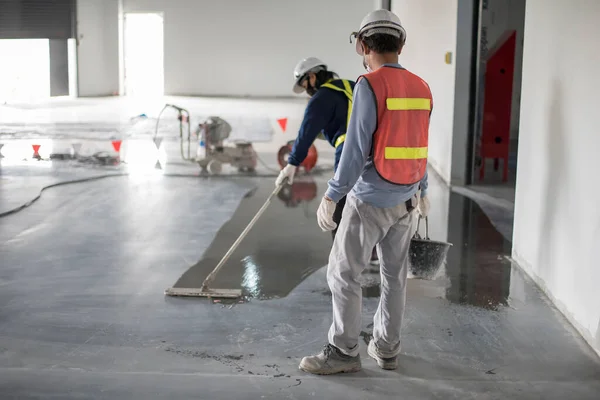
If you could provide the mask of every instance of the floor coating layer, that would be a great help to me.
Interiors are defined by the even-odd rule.
[[[478,204],[489,218],[493,225],[503,236],[507,241],[512,241],[514,220],[514,188],[503,186],[493,186],[472,185],[468,186],[453,186],[452,191],[469,198]]]
[[[0,399],[147,399],[158,398],[181,399],[302,399],[307,398],[362,399],[404,398],[411,399],[597,399],[600,388],[600,363],[596,355],[526,276],[508,262],[509,244],[474,202],[434,182],[431,187],[433,216],[432,227],[437,239],[453,242],[447,264],[433,281],[410,279],[400,369],[382,372],[365,353],[378,297],[367,292],[363,299],[362,373],[328,377],[307,376],[296,368],[301,357],[321,349],[332,317],[324,266],[332,239],[317,228],[314,212],[325,187],[325,178],[306,179],[304,189],[275,201],[265,217],[222,272],[215,285],[244,288],[249,297],[242,303],[214,303],[206,299],[164,297],[164,288],[198,283],[270,191],[273,178],[221,178],[175,177],[152,175],[121,176],[51,188],[29,207],[0,219]],[[377,281],[377,275],[367,272],[365,281]]]
[[[287,296],[301,281],[320,268],[327,264],[328,254],[332,242],[329,235],[322,233],[315,222],[316,209],[320,200],[316,196],[324,191],[326,182],[317,182],[311,177],[297,178],[292,186],[284,189],[258,221],[249,235],[238,247],[224,267],[223,273],[218,276],[211,286],[217,288],[243,288],[245,295],[263,299]],[[274,189],[273,180],[264,179],[256,182],[254,187],[249,188],[240,206],[229,221],[222,227],[200,261],[191,267],[177,281],[173,287],[200,288],[204,279],[214,268]],[[305,199],[294,202],[293,199]]]

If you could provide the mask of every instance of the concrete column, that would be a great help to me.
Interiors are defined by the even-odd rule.
[[[50,96],[64,96],[69,95],[69,68],[68,45],[67,39],[49,39],[49,46],[50,68]]]
[[[463,185],[471,183],[473,171],[473,143],[475,134],[474,129],[476,104],[477,76],[477,68],[478,56],[477,51],[479,23],[479,0],[459,0],[458,4],[456,53],[455,58],[456,65],[455,86],[454,117],[453,129],[451,179],[451,184]]]

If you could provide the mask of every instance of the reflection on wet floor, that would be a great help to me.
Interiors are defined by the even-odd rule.
[[[215,288],[242,288],[247,296],[264,299],[285,296],[309,275],[326,264],[331,246],[330,236],[321,232],[317,227],[315,216],[318,200],[325,189],[326,181],[316,182],[309,177],[296,180],[294,187],[288,188],[273,202],[248,236],[236,251],[213,284]],[[446,264],[433,281],[413,280],[409,283],[409,293],[411,289],[437,297],[444,297],[452,303],[467,304],[492,310],[507,305],[510,292],[511,266],[505,256],[510,253],[510,244],[496,230],[478,205],[462,195],[451,193],[449,206],[448,241],[455,245],[449,250]],[[176,283],[175,287],[200,287],[204,279],[215,266],[266,199],[273,188],[271,180],[246,180],[248,184],[255,185],[248,193],[230,221],[223,226],[200,261],[189,269]],[[380,278],[377,270],[369,266],[360,278],[364,298],[371,298],[380,296]],[[331,295],[325,288],[321,293]]]
[[[320,197],[325,189],[325,182],[315,182],[309,177],[295,179],[294,187],[278,200],[274,200],[246,238],[240,245],[213,283],[212,288],[243,288],[247,295],[258,298],[284,297],[311,273],[326,265],[331,245],[331,236],[320,231],[316,222],[316,211]],[[174,287],[186,287],[199,288],[205,278],[216,265],[264,202],[273,190],[273,180],[249,180],[257,187],[242,202],[230,221],[223,226],[200,261],[192,267],[175,283]]]
[[[444,297],[452,303],[473,305],[477,307],[494,310],[507,305],[510,293],[511,265],[506,257],[510,252],[510,245],[492,225],[490,221],[477,204],[464,196],[454,193],[450,197],[450,219],[448,223],[448,241],[454,244],[449,251],[445,266],[432,281],[414,279],[409,282],[409,293],[417,292],[427,296]],[[367,268],[359,278],[364,298],[380,297],[379,275],[371,268]],[[322,294],[330,296],[329,290],[322,290]]]
[[[448,254],[445,274],[448,281],[446,289],[446,299],[454,303],[467,304],[489,309],[496,309],[507,304],[510,292],[511,264],[505,257],[510,254],[510,244],[492,225],[489,219],[478,205],[470,199],[453,192],[450,197],[450,204],[448,228],[448,241],[454,244]]]

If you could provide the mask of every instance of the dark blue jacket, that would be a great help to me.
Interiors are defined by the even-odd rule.
[[[344,93],[329,88],[321,87],[309,101],[304,116],[298,135],[288,159],[288,163],[298,166],[303,162],[307,155],[309,149],[321,131],[326,139],[333,147],[339,136],[346,133],[348,117],[348,99]],[[342,144],[336,148],[335,167],[336,169],[341,155]],[[337,79],[329,82],[338,87],[343,88],[342,80]],[[355,85],[355,81],[349,81],[350,85],[353,91]]]

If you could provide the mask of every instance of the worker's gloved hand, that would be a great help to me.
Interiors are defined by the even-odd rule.
[[[417,211],[421,217],[426,218],[428,215],[430,208],[430,203],[429,199],[426,195],[425,197],[421,197],[418,203],[417,207]]]
[[[280,172],[280,173],[275,182],[276,186],[279,186],[283,184],[287,177],[287,182],[288,184],[292,184],[297,167],[293,165],[289,164],[287,164]]]
[[[317,217],[319,226],[323,232],[329,231],[333,231],[338,225],[333,221],[333,215],[336,207],[336,203],[329,199],[325,197],[323,198],[317,212]]]

